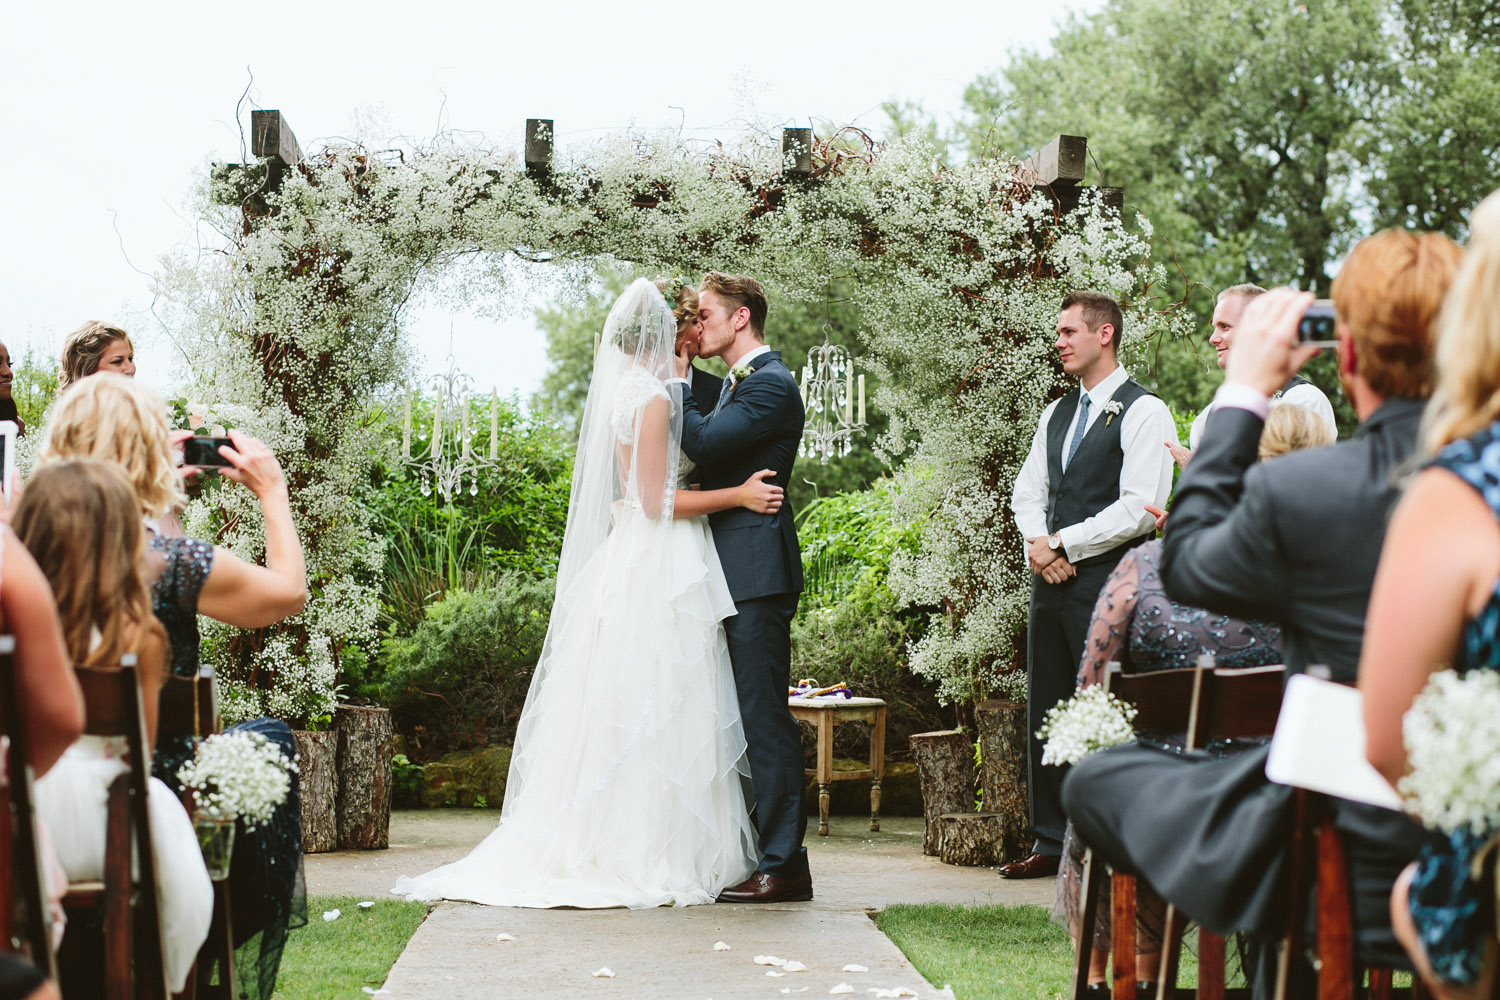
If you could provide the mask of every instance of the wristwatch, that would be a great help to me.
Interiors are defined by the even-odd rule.
[[[1060,533],[1054,532],[1047,537],[1049,549],[1056,551],[1061,551],[1062,546]]]

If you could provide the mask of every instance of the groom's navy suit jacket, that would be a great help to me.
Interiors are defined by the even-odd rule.
[[[715,414],[712,405],[705,407],[697,387],[703,373],[693,374],[694,391],[684,394],[681,448],[700,469],[703,490],[736,487],[762,468],[776,471],[770,481],[786,489],[803,432],[805,412],[795,379],[782,361],[779,352],[769,351],[751,361],[752,374],[738,383]],[[712,532],[729,588],[736,603],[776,594],[798,594],[804,585],[791,503],[784,503],[776,514],[757,514],[741,506],[709,515]]]

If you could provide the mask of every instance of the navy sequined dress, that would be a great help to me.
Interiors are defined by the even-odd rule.
[[[1409,891],[1409,908],[1429,962],[1439,978],[1453,984],[1472,984],[1479,979],[1486,935],[1493,918],[1480,885],[1470,876],[1470,863],[1487,838],[1460,831],[1424,845]],[[1500,422],[1446,447],[1432,464],[1448,470],[1477,490],[1500,519]],[[1466,623],[1455,667],[1459,672],[1500,669],[1500,581],[1478,616]]]
[[[251,831],[241,826],[237,830],[229,880],[237,978],[242,999],[269,1000],[274,988],[280,960],[289,930],[306,924],[306,905],[300,837],[300,805],[297,777],[293,772],[290,794],[268,822]],[[198,627],[198,599],[212,567],[214,546],[195,539],[163,536],[148,532],[149,548],[164,559],[164,568],[153,586],[153,610],[167,632],[171,651],[171,673],[182,676],[196,676],[200,665],[200,637]],[[165,735],[159,743],[152,767],[157,776],[174,789],[180,788],[175,771],[194,752],[190,741],[179,740],[169,744]],[[277,745],[289,759],[295,759],[296,745],[289,726],[280,720],[263,718],[230,725],[226,730],[256,732]]]

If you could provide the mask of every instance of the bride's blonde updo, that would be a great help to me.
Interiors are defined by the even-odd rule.
[[[684,284],[674,279],[661,279],[654,283],[672,309],[677,325],[677,332],[680,336],[687,327],[698,316],[699,306],[697,290],[694,286]]]

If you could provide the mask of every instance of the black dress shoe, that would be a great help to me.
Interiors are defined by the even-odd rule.
[[[1002,877],[1012,879],[1036,878],[1057,875],[1060,865],[1060,857],[1033,853],[1024,859],[1001,866],[998,871]]]
[[[779,877],[756,871],[750,878],[735,886],[722,890],[716,900],[720,903],[769,903],[813,900],[813,892],[810,874],[793,877]]]

